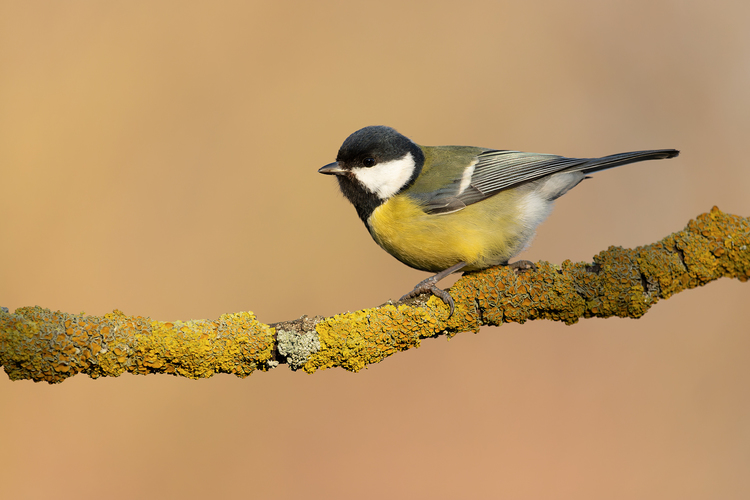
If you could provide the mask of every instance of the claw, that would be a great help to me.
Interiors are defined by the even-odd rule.
[[[455,306],[453,299],[448,292],[437,287],[436,283],[448,275],[461,269],[467,264],[463,262],[459,263],[424,280],[415,286],[413,290],[401,297],[400,301],[408,300],[424,293],[430,293],[441,299],[450,308],[450,312],[448,318],[452,316]]]
[[[416,286],[412,291],[401,297],[400,302],[416,297],[421,294],[426,293],[430,293],[441,299],[450,308],[449,319],[452,315],[455,307],[453,299],[448,292],[435,286],[434,281],[431,283],[427,283],[433,278],[429,278]]]
[[[526,260],[519,260],[512,263],[505,264],[510,268],[518,272],[525,271],[533,271],[537,269],[537,266],[533,262]]]

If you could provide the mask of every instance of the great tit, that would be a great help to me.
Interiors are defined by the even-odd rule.
[[[353,133],[343,143],[334,162],[319,169],[319,173],[335,175],[344,196],[351,202],[373,238],[383,249],[408,266],[437,274],[419,283],[403,300],[428,292],[440,297],[454,312],[453,300],[447,292],[436,287],[438,281],[453,272],[479,270],[498,265],[512,265],[507,262],[527,247],[534,236],[536,227],[549,215],[555,200],[577,185],[591,173],[635,162],[676,157],[680,152],[672,149],[629,152],[598,158],[568,158],[555,155],[462,146],[420,146],[392,128],[384,126],[368,126]]]

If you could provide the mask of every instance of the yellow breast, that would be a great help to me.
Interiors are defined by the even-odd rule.
[[[425,214],[416,200],[406,195],[399,195],[391,198],[374,210],[367,223],[373,239],[383,248],[402,262],[414,268],[437,273],[461,261],[468,263],[464,270],[476,270],[507,262],[512,257],[521,251],[533,236],[534,227],[525,227],[523,214],[524,210],[519,210],[519,197],[510,191],[501,193],[479,203],[472,204],[460,211],[447,214]]]

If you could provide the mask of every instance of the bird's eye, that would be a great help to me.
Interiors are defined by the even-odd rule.
[[[375,159],[371,157],[368,157],[363,160],[363,165],[368,168],[375,166],[377,162],[376,161]]]

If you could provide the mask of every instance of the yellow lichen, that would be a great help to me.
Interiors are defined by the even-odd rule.
[[[57,382],[82,371],[94,378],[101,376],[117,376],[126,372],[141,374],[156,372],[165,372],[193,378],[206,377],[220,371],[245,376],[266,363],[271,357],[273,346],[273,333],[271,328],[258,322],[251,313],[239,313],[222,316],[218,322],[197,321],[179,322],[180,328],[175,330],[172,323],[155,322],[139,317],[129,317],[118,311],[99,317],[75,315],[35,307],[18,309],[14,314],[0,313],[0,361],[11,379],[30,379],[38,381]],[[246,349],[251,345],[253,354]]]
[[[463,331],[478,331],[480,326],[543,319],[574,323],[581,318],[614,316],[638,318],[661,299],[721,277],[732,277],[746,282],[750,276],[750,220],[724,213],[715,208],[690,222],[685,229],[648,246],[631,249],[612,247],[594,257],[594,263],[563,262],[559,267],[542,261],[534,269],[520,272],[501,266],[465,275],[449,290],[456,306],[450,318],[448,307],[437,297],[418,298],[406,304],[389,305],[314,321],[314,331],[321,347],[300,359],[300,366],[307,372],[338,366],[355,372],[392,354],[420,345],[421,339],[442,334],[452,336]],[[0,311],[0,363],[12,380],[25,379],[59,382],[79,372],[93,377],[114,376],[127,372],[139,374],[165,373],[193,378],[208,377],[218,372],[247,376],[255,370],[274,365],[275,329],[258,322],[251,312],[225,314],[215,321],[204,320],[161,322],[139,317],[128,317],[118,310],[100,317],[55,312],[38,307],[20,308],[12,314]]]

